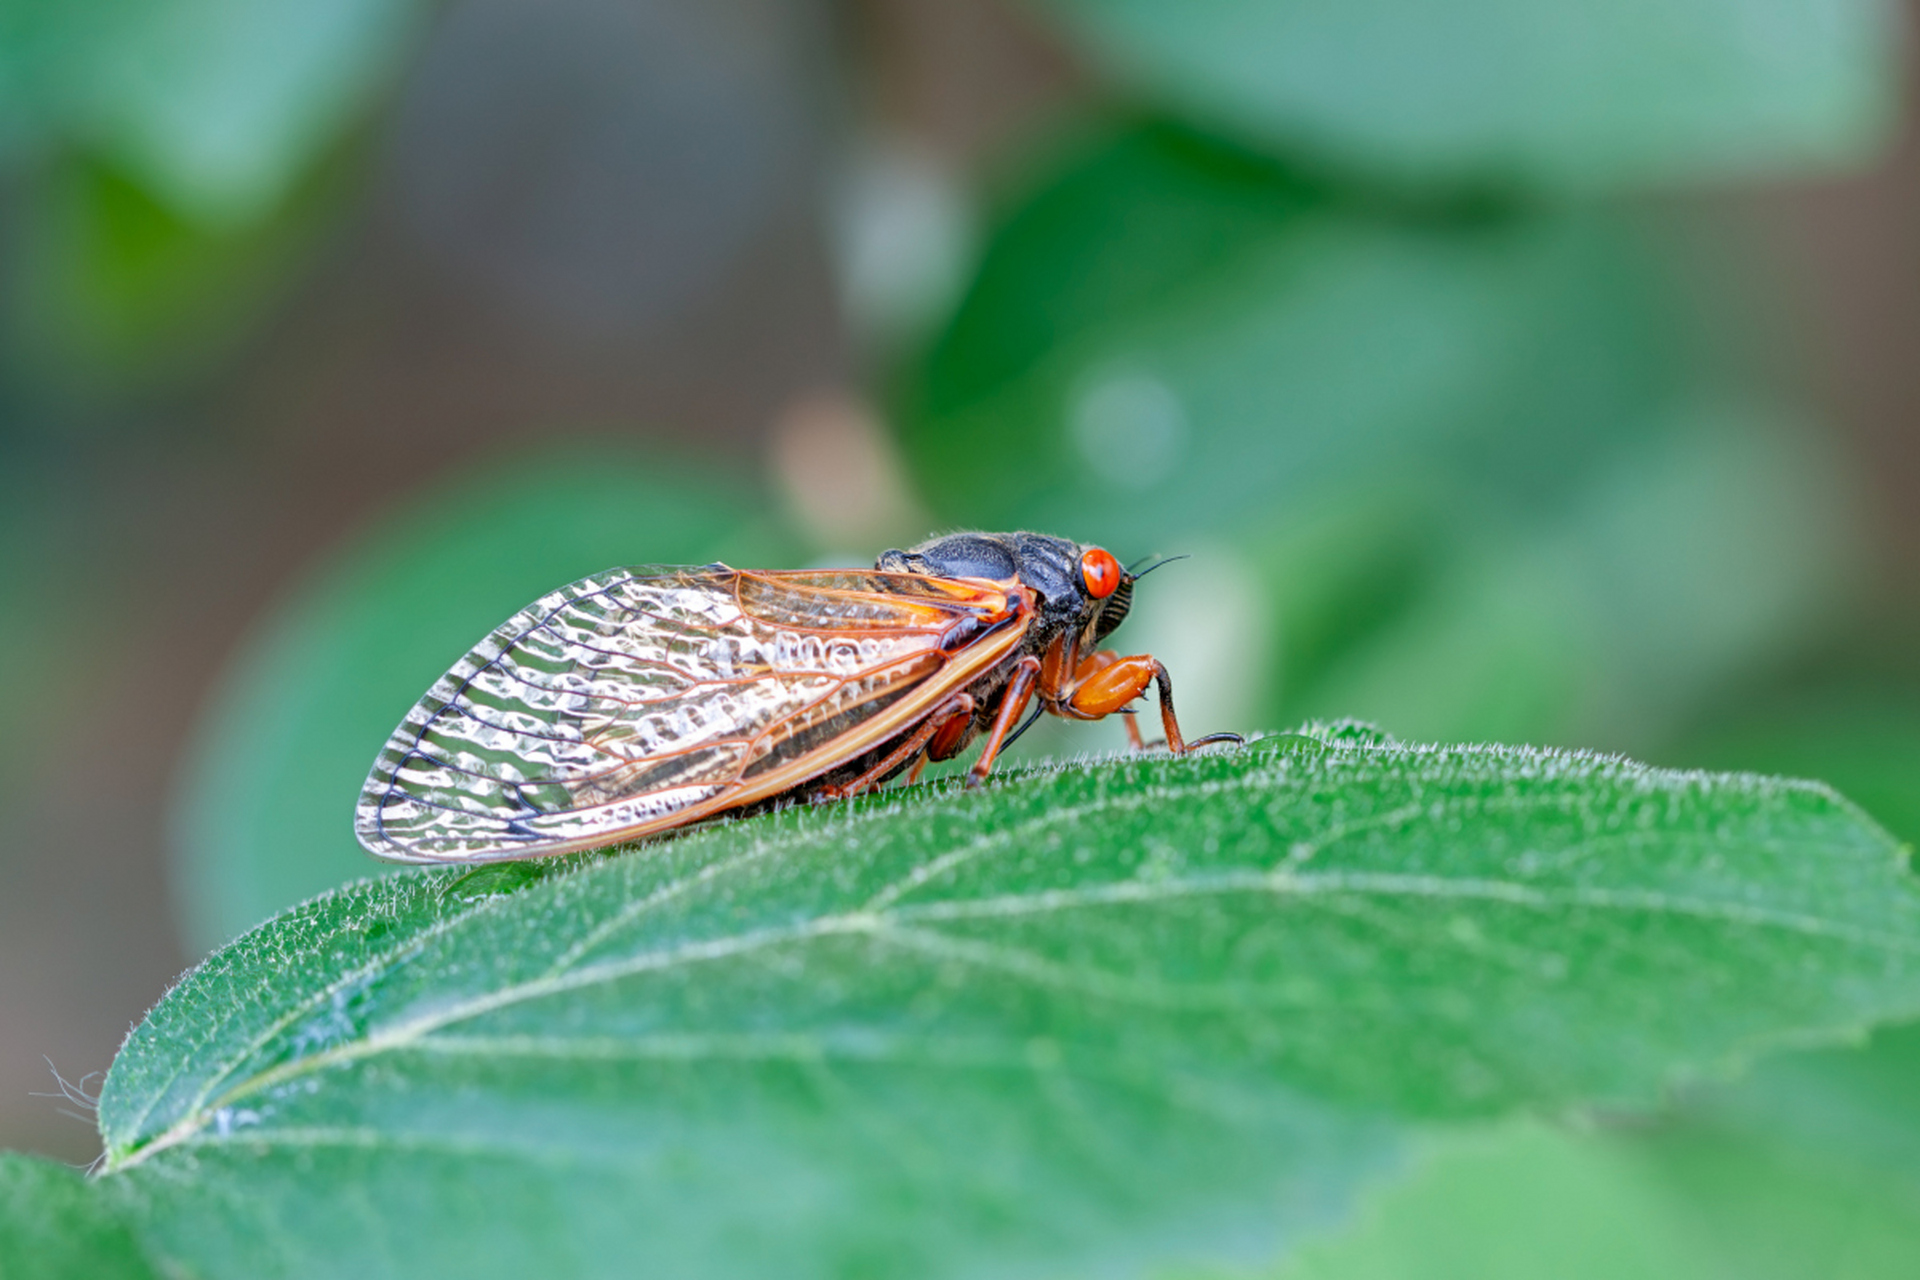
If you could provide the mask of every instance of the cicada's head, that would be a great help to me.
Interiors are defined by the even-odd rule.
[[[909,550],[888,550],[877,559],[876,570],[945,577],[983,579],[998,583],[1019,582],[1033,590],[1040,605],[1033,631],[1045,636],[1080,632],[1082,653],[1098,647],[1123,621],[1130,607],[1135,576],[1128,573],[1108,550],[1030,531],[1001,534],[966,532],[935,537]]]

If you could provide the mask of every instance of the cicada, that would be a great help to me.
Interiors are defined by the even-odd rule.
[[[931,762],[951,759],[985,736],[969,782],[984,780],[1004,746],[1042,711],[1080,721],[1124,713],[1156,683],[1166,748],[1176,754],[1239,736],[1221,733],[1190,742],[1180,732],[1167,669],[1150,655],[1122,656],[1102,645],[1128,614],[1136,577],[1104,549],[1038,533],[957,533],[880,555],[873,570],[753,571],[724,566],[626,568],[591,576],[543,597],[507,621],[451,668],[409,712],[376,760],[357,804],[356,835],[375,856],[406,863],[477,863],[575,852],[661,833],[719,815],[785,802],[814,802],[854,796]],[[1131,713],[1126,716],[1130,741],[1144,745]]]

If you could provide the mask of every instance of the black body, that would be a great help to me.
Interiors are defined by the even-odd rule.
[[[891,549],[877,557],[875,570],[949,578],[978,578],[1000,583],[1017,581],[1034,590],[1037,606],[1020,644],[992,668],[965,687],[976,703],[969,731],[943,759],[957,755],[993,724],[1016,662],[1025,655],[1042,656],[1058,637],[1076,632],[1082,637],[1077,651],[1083,656],[1100,647],[1129,611],[1135,575],[1123,573],[1118,588],[1105,599],[1095,598],[1087,588],[1081,562],[1088,547],[1063,538],[1029,532],[995,533],[963,532],[936,537],[907,550]],[[835,786],[865,774],[893,750],[904,734],[811,783],[809,789]],[[909,767],[904,763],[884,776],[882,782]],[[1045,708],[1036,701],[1034,715]]]
[[[1017,580],[1035,591],[1039,608],[1019,652],[1040,654],[1062,633],[1083,632],[1082,654],[1093,651],[1124,619],[1130,607],[1134,575],[1123,573],[1119,587],[1105,600],[1094,598],[1087,589],[1081,561],[1089,547],[1062,538],[1030,532],[999,533],[963,532],[933,538],[911,549],[885,551],[876,560],[877,571],[906,572],[946,578],[980,578],[998,582]]]

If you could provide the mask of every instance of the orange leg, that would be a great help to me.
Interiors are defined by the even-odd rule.
[[[815,796],[816,800],[827,801],[849,798],[866,791],[908,759],[924,751],[929,741],[940,731],[956,720],[963,722],[973,715],[976,703],[972,696],[965,693],[958,693],[935,708],[910,736],[867,771],[845,783],[820,789]],[[916,780],[925,760],[924,756],[915,765],[912,780]]]
[[[1029,654],[1019,659],[1005,689],[989,737],[979,757],[969,771],[968,786],[977,786],[988,776],[1006,737],[1032,698],[1042,664],[1040,659]]]
[[[1079,660],[1072,673],[1072,679],[1068,683],[1068,688],[1076,688],[1090,680],[1100,672],[1121,661],[1121,655],[1111,649],[1100,649],[1088,654]]]
[[[970,739],[973,718],[971,697],[965,713],[955,713],[937,728],[918,759],[913,765],[907,777],[908,784],[917,783],[927,764],[932,761],[946,761],[959,754]]]
[[[1220,742],[1241,742],[1238,734],[1213,734],[1187,744],[1180,730],[1173,704],[1170,677],[1162,663],[1147,654],[1121,658],[1107,650],[1090,655],[1079,667],[1087,675],[1077,683],[1065,701],[1069,712],[1078,718],[1098,719],[1124,710],[1129,703],[1142,696],[1150,685],[1158,684],[1161,716],[1168,750],[1177,755],[1200,746]],[[1136,747],[1142,746],[1139,732],[1129,716],[1129,737]]]
[[[931,761],[946,761],[958,755],[970,741],[972,734],[972,715],[956,715],[949,718],[938,730],[926,746],[926,754]]]
[[[1100,673],[1121,661],[1121,656],[1112,649],[1101,649],[1089,654],[1076,665],[1072,679],[1066,686],[1071,692],[1054,691],[1054,700],[1066,706],[1068,715],[1076,712],[1075,698],[1078,691]],[[1123,715],[1126,732],[1131,748],[1137,751],[1148,749],[1139,728],[1136,716],[1123,706],[1117,713]],[[1106,711],[1088,718],[1101,718],[1116,711]]]

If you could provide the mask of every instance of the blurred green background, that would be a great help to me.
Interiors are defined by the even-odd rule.
[[[1659,763],[1824,777],[1910,842],[1920,822],[1920,178],[1901,7],[1869,0],[1668,0],[1664,3],[1365,0],[704,0],[11,0],[0,8],[0,671],[0,1144],[89,1159],[95,1135],[37,1092],[105,1068],[123,1032],[194,957],[307,894],[373,872],[347,821],[365,767],[413,698],[479,635],[544,589],[618,562],[855,563],[944,527],[1040,527],[1136,555],[1190,553],[1147,584],[1122,640],[1169,662],[1189,729],[1267,728],[1315,716],[1365,716],[1407,739],[1533,742],[1626,752]],[[1920,1041],[1897,1029],[1868,1048],[1787,1060],[1740,1087],[1683,1099],[1659,1133],[1510,1129],[1465,1137],[1297,1266],[1299,1275],[1494,1275],[1556,1247],[1612,1259],[1593,1274],[1887,1274],[1920,1238]],[[1116,727],[1055,725],[1029,736],[1030,755],[1115,748]],[[1531,1243],[1473,1252],[1519,1196]],[[1762,1248],[1737,1225],[1759,1217],[1779,1238]]]

